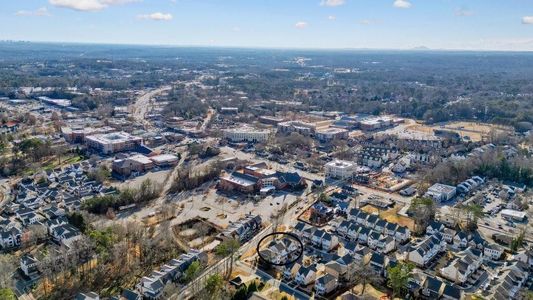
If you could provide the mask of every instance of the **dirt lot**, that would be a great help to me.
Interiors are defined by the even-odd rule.
[[[429,126],[430,125],[417,124],[411,125],[405,128],[409,130],[423,132],[428,134],[432,134],[434,129],[444,129],[452,131],[459,133],[463,137],[468,136],[472,141],[477,142],[481,141],[485,135],[485,138],[492,130],[496,130],[502,132],[511,131],[513,129],[499,125],[471,122],[458,121],[456,122],[452,122]]]
[[[381,218],[391,223],[395,223],[408,228],[412,231],[414,230],[414,222],[412,219],[402,216],[398,215],[397,213],[401,207],[397,207],[384,211],[370,205],[365,205],[360,209],[368,213],[378,213]]]
[[[177,239],[178,239],[189,247],[198,249],[208,244],[213,241],[216,236],[220,231],[216,226],[209,222],[199,218],[195,218],[180,224],[175,225],[173,228],[174,233]]]

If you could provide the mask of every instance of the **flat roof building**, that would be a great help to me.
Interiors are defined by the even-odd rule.
[[[525,220],[526,216],[527,216],[526,212],[509,209],[503,209],[501,212],[501,216],[508,219],[512,219],[514,220],[521,221]]]
[[[344,179],[351,178],[355,172],[357,167],[355,163],[347,161],[339,160],[334,161],[330,162],[325,165],[325,169],[326,177],[333,178]]]
[[[227,129],[223,131],[225,138],[233,142],[262,142],[267,141],[270,135],[270,130],[262,130],[256,129],[249,127],[242,127],[240,128]]]
[[[429,188],[425,195],[429,197],[430,197],[437,202],[443,202],[451,200],[456,194],[456,187],[438,183],[435,184]]]
[[[127,151],[135,149],[138,146],[142,145],[143,140],[139,137],[134,136],[125,132],[114,132],[106,134],[99,134],[87,136],[85,139],[86,144],[88,148],[91,148],[103,154],[109,154],[123,151]]]
[[[175,165],[179,162],[179,158],[177,156],[170,154],[162,154],[154,156],[150,157],[150,158],[156,166],[170,166]]]
[[[316,129],[315,136],[318,140],[326,142],[341,139],[347,139],[349,131],[345,129],[340,128],[330,127],[331,128]]]

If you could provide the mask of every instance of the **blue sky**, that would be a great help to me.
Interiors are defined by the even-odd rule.
[[[138,44],[296,48],[352,48],[407,49],[423,46],[435,49],[502,50],[533,50],[533,0],[0,0],[0,18],[3,22],[0,28],[0,40],[14,40]]]

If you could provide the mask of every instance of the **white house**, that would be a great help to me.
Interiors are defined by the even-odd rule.
[[[409,240],[410,238],[410,231],[407,227],[403,226],[398,226],[394,236],[395,240],[399,243],[403,243]]]
[[[287,279],[294,279],[297,274],[299,269],[301,268],[301,264],[297,262],[296,263],[284,266],[283,277]]]
[[[358,224],[363,225],[367,224],[366,223],[366,219],[367,219],[369,215],[366,213],[361,211],[357,216],[357,220],[356,220]]]
[[[326,232],[320,229],[317,229],[313,234],[311,238],[311,241],[315,246],[320,247],[322,246],[322,240],[323,236]]]
[[[408,260],[414,263],[419,266],[424,266],[428,264],[437,254],[445,250],[446,243],[440,234],[436,234],[428,237],[421,242],[417,245],[412,246],[408,254]]]
[[[349,227],[346,235],[350,240],[354,241],[358,240],[359,232],[361,230],[361,226],[360,226],[356,224],[352,223]]]
[[[75,241],[81,238],[82,236],[78,229],[73,226],[69,224],[65,224],[56,227],[51,230],[51,233],[52,237],[56,242],[61,243],[67,246],[69,246]]]
[[[456,248],[466,248],[468,244],[469,240],[468,235],[465,233],[461,231],[460,231],[454,236],[453,241],[453,246]]]
[[[315,285],[315,290],[318,295],[326,295],[328,294],[337,288],[338,284],[338,282],[337,278],[330,274],[325,274],[317,279]]]
[[[397,230],[399,226],[398,224],[386,222],[388,223],[385,226],[384,233],[390,236],[392,236],[394,237]]]
[[[456,230],[451,229],[447,228],[446,227],[442,233],[443,237],[443,239],[448,243],[453,243],[455,235],[456,236],[457,233]]]
[[[371,230],[366,227],[360,227],[360,229],[358,235],[358,240],[357,238],[358,243],[362,244],[366,244],[368,242],[368,238]]]
[[[377,243],[376,242],[377,250],[381,253],[388,253],[392,251],[396,248],[396,244],[395,239],[389,236],[383,236],[383,234]]]
[[[458,254],[461,256],[454,260],[447,266],[440,269],[441,276],[447,279],[456,283],[463,284],[467,281],[472,274],[478,270],[481,265],[483,261],[483,253],[476,249],[468,249]]]
[[[33,256],[29,255],[24,255],[20,260],[20,268],[25,275],[33,279],[38,277],[38,272],[39,274],[38,267],[38,260],[36,260]]]
[[[533,247],[530,247],[530,248],[519,252],[515,255],[514,255],[513,259],[522,262],[527,265],[531,268],[533,269]]]
[[[512,265],[504,268],[502,274],[498,278],[497,284],[492,290],[494,291],[492,295],[490,295],[489,299],[516,299],[520,290],[521,290],[528,278],[529,274],[527,265],[520,261],[518,261]]]
[[[22,233],[21,230],[16,227],[12,227],[8,230],[0,232],[0,245],[4,248],[11,248],[20,245]]]
[[[370,248],[375,250],[377,246],[377,244],[381,236],[378,232],[373,231],[372,230],[368,236],[367,243]]]
[[[299,285],[302,286],[306,286],[314,282],[316,278],[316,270],[314,266],[310,266],[308,267],[302,267],[299,269],[297,274],[295,278],[295,282]]]
[[[435,221],[431,221],[429,225],[427,226],[426,230],[426,234],[431,235],[438,233],[442,233],[446,227],[442,223]]]
[[[338,237],[329,233],[326,232],[322,237],[322,249],[326,251],[329,251],[333,249],[338,246],[339,242]]]
[[[346,236],[348,231],[349,226],[352,224],[351,222],[347,220],[343,220],[336,228],[337,233],[342,236]]]
[[[164,287],[164,285],[160,278],[144,277],[143,277],[140,281],[136,286],[137,290],[141,292],[143,294],[144,298],[152,300],[159,299],[161,298]]]
[[[490,259],[495,260],[499,260],[502,256],[504,252],[504,248],[501,246],[493,243],[491,244],[485,245],[484,249],[483,250],[484,256]]]

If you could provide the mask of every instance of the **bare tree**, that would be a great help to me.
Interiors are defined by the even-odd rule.
[[[362,287],[360,295],[364,295],[365,290],[367,284],[373,284],[380,283],[382,280],[381,276],[368,264],[364,264],[363,260],[358,264],[353,264],[349,269],[346,276],[348,285],[352,286],[352,292],[354,292],[355,287],[361,283]]]
[[[4,255],[0,255],[0,287],[11,287],[13,284],[13,275],[16,269],[16,266],[15,257],[11,255],[7,254],[2,254]]]

